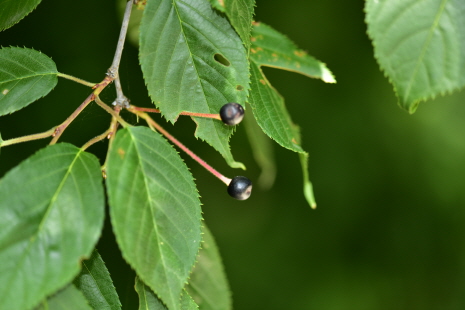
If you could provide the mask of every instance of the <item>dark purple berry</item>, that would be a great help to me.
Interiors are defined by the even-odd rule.
[[[247,177],[241,176],[235,176],[231,181],[229,185],[227,190],[230,196],[231,196],[236,199],[241,200],[245,200],[249,198],[251,194],[252,188],[252,183]]]
[[[226,103],[220,110],[220,116],[223,122],[227,125],[233,126],[241,122],[244,116],[244,110],[242,106],[240,104],[236,103]]]

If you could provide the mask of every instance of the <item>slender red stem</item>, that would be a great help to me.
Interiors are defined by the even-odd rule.
[[[149,116],[145,113],[132,108],[128,109],[128,110],[134,113],[142,118],[147,121],[150,127],[153,127],[154,129],[162,134],[192,158],[227,185],[231,182],[231,179],[224,176],[215,169],[208,164],[203,160],[184,145],[164,129]]]

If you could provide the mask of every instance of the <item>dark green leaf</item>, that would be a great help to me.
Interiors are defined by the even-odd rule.
[[[41,150],[7,173],[0,182],[0,258],[0,309],[28,309],[36,305],[43,299],[68,283],[79,273],[81,260],[91,255],[92,250],[100,235],[104,214],[104,200],[100,167],[96,157],[68,144],[56,144]]]
[[[213,237],[207,227],[203,226],[203,237],[202,248],[199,254],[198,261],[191,275],[187,290],[202,310],[225,310],[232,309],[231,295],[219,252]]]
[[[168,306],[170,310],[179,309],[179,297],[193,265],[199,248],[201,237],[201,210],[197,192],[192,176],[174,148],[159,134],[145,127],[134,127],[118,131],[111,149],[107,165],[107,184],[113,228],[124,257],[143,280]]]
[[[0,31],[1,31],[10,27],[17,23],[27,15],[34,10],[41,1],[41,0],[13,0],[7,1],[9,0],[5,0],[0,2]]]
[[[14,112],[25,107],[35,101],[48,94],[54,88],[57,83],[57,71],[56,66],[52,59],[41,53],[31,49],[14,47],[0,48],[0,116]]]
[[[297,143],[298,138],[293,128],[294,124],[292,122],[289,114],[284,104],[284,100],[270,84],[264,75],[261,69],[253,61],[251,64],[251,93],[249,100],[254,115],[258,123],[264,132],[282,146],[296,152],[304,152],[300,145]]]
[[[254,12],[255,0],[225,0],[225,11],[233,26],[237,32],[240,36],[248,52],[250,47],[251,39],[250,41],[253,16]]]
[[[270,84],[264,75],[260,67],[265,66],[296,72],[311,77],[317,78],[329,83],[335,83],[333,75],[325,65],[301,50],[286,37],[270,27],[262,23],[255,23],[252,32],[251,62],[250,66],[251,74],[251,90],[249,101],[258,124],[268,136],[284,147],[299,153],[304,177],[304,194],[312,209],[316,206],[310,182],[308,178],[307,159],[308,155],[300,145],[300,134],[297,128],[293,123],[284,103],[284,99],[279,94]]]
[[[298,47],[284,35],[265,24],[261,23],[254,23],[252,34],[252,47],[250,56],[252,61],[258,66],[266,66],[296,72],[314,78],[318,78],[327,83],[335,83],[334,77],[325,64],[308,55],[305,51],[298,49]]]
[[[400,105],[411,113],[415,111],[420,101],[430,99],[440,94],[449,93],[465,86],[465,27],[465,2],[461,0],[452,0],[448,1],[440,0],[420,1],[414,0],[392,1],[368,0],[365,7],[369,35],[372,39],[375,50],[375,56],[380,66],[392,83],[397,94]]]
[[[135,289],[138,294],[139,298],[139,310],[168,310],[148,286],[144,284],[140,278],[136,277]]]
[[[89,306],[86,299],[82,293],[75,286],[71,284],[66,287],[55,294],[51,296],[42,302],[35,310],[89,310],[94,309]],[[101,308],[93,308],[99,310],[103,308]]]
[[[213,9],[207,0],[162,0],[148,2],[143,15],[140,31],[140,60],[145,81],[152,100],[160,109],[166,118],[172,122],[176,120],[180,112],[185,111],[203,113],[219,113],[220,107],[229,102],[236,102],[244,105],[248,94],[249,79],[246,52],[240,39],[227,20]],[[229,139],[235,129],[224,125],[221,121],[205,118],[193,118],[198,125],[195,135],[208,143],[221,153],[231,167],[244,167],[239,163],[235,162],[230,151]]]
[[[136,277],[136,281],[135,288],[138,294],[139,298],[139,310],[167,310],[166,306],[162,303],[160,299],[156,296],[150,288],[141,281],[139,277]],[[181,297],[180,295],[180,310],[194,310],[198,309],[198,307],[193,300],[184,289]]]
[[[82,267],[81,272],[74,281],[74,285],[83,293],[91,306],[95,309],[103,309],[108,310],[121,309],[121,304],[109,273],[101,257],[96,249],[95,249],[89,259],[82,262]]]

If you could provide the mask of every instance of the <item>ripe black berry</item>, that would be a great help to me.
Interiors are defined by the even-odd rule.
[[[244,110],[242,106],[240,104],[236,103],[226,103],[220,110],[220,116],[223,122],[227,125],[233,126],[241,122],[244,116]]]
[[[241,176],[235,176],[231,181],[229,185],[227,190],[230,196],[231,196],[236,199],[241,200],[245,200],[249,198],[251,194],[252,188],[252,183],[247,177]]]

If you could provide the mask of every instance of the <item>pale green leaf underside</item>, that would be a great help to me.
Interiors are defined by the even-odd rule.
[[[369,35],[372,39],[375,51],[375,56],[381,68],[392,83],[397,94],[400,105],[411,113],[415,111],[419,102],[433,98],[438,95],[448,93],[463,87],[465,83],[465,2],[461,0],[428,0],[424,1],[414,0],[367,0],[365,9]]]
[[[107,185],[110,208],[110,213],[114,231],[123,256],[143,280],[168,306],[170,310],[179,309],[179,297],[193,265],[199,248],[201,237],[201,210],[197,191],[191,174],[175,149],[159,134],[146,127],[133,127],[118,131],[111,148],[107,165]]]
[[[232,309],[232,305],[231,294],[218,249],[214,239],[207,227],[203,226],[203,236],[202,249],[200,250],[196,265],[190,277],[189,284],[186,289],[198,305],[201,310],[228,310]]]
[[[72,284],[66,287],[55,294],[48,298],[39,305],[35,310],[82,310],[103,309],[101,308],[94,308],[90,307],[81,291],[80,291]]]
[[[121,304],[109,273],[101,257],[95,248],[90,258],[82,262],[82,267],[81,272],[74,281],[74,285],[82,292],[93,309],[108,310],[112,310],[121,309]]]
[[[41,1],[42,0],[3,0],[0,4],[0,31],[1,31],[10,27],[17,23],[27,15],[34,10]]]
[[[250,47],[251,41],[250,42],[252,24],[255,4],[255,0],[225,0],[225,11],[231,23],[241,38],[243,43],[248,51]]]
[[[143,283],[139,277],[136,277],[136,281],[135,288],[138,294],[139,298],[139,310],[168,310],[168,309],[153,292],[148,286]],[[198,307],[193,300],[184,289],[180,298],[180,310],[197,310]]]
[[[8,285],[0,285],[0,309],[28,309],[36,305],[43,299],[68,283],[79,273],[81,260],[89,256],[100,235],[104,214],[104,201],[100,165],[96,157],[68,144],[56,144],[41,150],[6,174],[0,181],[0,254],[0,283]]]
[[[144,12],[140,28],[140,61],[145,81],[152,100],[170,122],[174,122],[182,111],[205,113],[219,113],[220,107],[229,102],[245,103],[248,93],[249,76],[246,52],[240,39],[227,20],[212,8],[208,0],[160,0],[148,2]],[[242,166],[234,162],[229,145],[229,139],[234,129],[217,120],[202,118],[195,118],[197,125],[196,136],[217,149],[231,166]]]
[[[254,23],[252,30],[252,46],[250,55],[251,61],[255,62],[258,66],[266,66],[291,71],[305,75],[312,78],[317,78],[328,83],[336,83],[335,79],[333,75],[326,65],[308,54],[304,51],[299,49],[296,45],[285,36],[264,23]]]
[[[37,51],[31,49],[14,47],[0,48],[0,116],[11,113],[25,107],[35,101],[48,94],[54,88],[57,83],[57,71],[55,63],[47,56]]]

